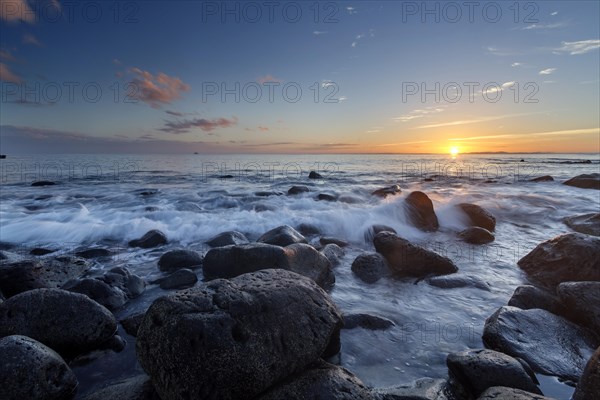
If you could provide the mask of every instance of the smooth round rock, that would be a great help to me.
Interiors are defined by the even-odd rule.
[[[418,191],[413,191],[405,198],[405,211],[409,220],[412,224],[414,226],[421,230],[428,232],[435,231],[439,228],[439,223],[433,207],[433,203],[425,193]]]
[[[459,233],[457,236],[465,242],[471,244],[479,245],[491,243],[495,240],[495,236],[491,232],[484,228],[478,227],[469,227]]]
[[[160,287],[163,289],[174,289],[187,288],[193,286],[198,280],[197,275],[192,270],[186,269],[181,269],[174,272],[160,281]]]
[[[367,283],[374,283],[383,277],[387,276],[391,273],[386,260],[380,253],[367,252],[356,257],[351,266],[351,270],[358,278]]]
[[[212,247],[222,247],[230,245],[240,245],[250,243],[246,236],[242,233],[237,231],[227,231],[218,234],[207,241],[206,244]]]
[[[131,247],[148,248],[152,248],[160,246],[168,243],[166,235],[162,232],[158,230],[150,230],[139,239],[136,239],[129,242],[129,246]]]
[[[593,355],[587,363],[584,371],[573,395],[573,400],[597,400],[598,396],[600,393],[600,347],[598,347]]]
[[[496,224],[496,220],[494,216],[488,211],[481,207],[477,205],[468,203],[461,203],[457,205],[469,218],[471,222],[472,226],[480,227],[486,229],[491,232],[494,232]]]
[[[283,247],[293,244],[298,243],[307,243],[307,239],[294,229],[288,225],[284,225],[273,229],[267,232],[260,237],[256,242],[280,246]]]
[[[197,267],[202,264],[202,259],[201,255],[194,251],[188,250],[171,250],[161,256],[158,262],[159,269],[164,272],[173,272],[179,269],[186,268]]]

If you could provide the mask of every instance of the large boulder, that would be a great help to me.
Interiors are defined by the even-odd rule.
[[[154,283],[159,283],[160,287],[165,290],[170,289],[175,289],[188,288],[194,286],[198,280],[198,278],[195,272],[191,270],[187,269],[181,269],[172,273],[168,276]]]
[[[453,400],[463,398],[455,396],[454,389],[446,380],[442,379],[422,378],[410,383],[387,388],[382,388],[374,389],[373,392],[378,400]]]
[[[333,243],[331,243],[324,246],[320,251],[330,262],[332,266],[337,266],[340,262],[345,253],[343,248]]]
[[[173,272],[179,269],[186,268],[196,268],[202,265],[202,256],[195,251],[189,250],[171,250],[161,256],[158,262],[159,269],[164,272]]]
[[[411,224],[423,231],[436,231],[439,227],[438,219],[433,207],[433,203],[425,193],[418,191],[413,191],[405,198],[405,211]]]
[[[482,279],[475,276],[464,275],[459,273],[459,274],[444,275],[440,276],[436,276],[426,279],[426,282],[431,285],[439,288],[448,289],[461,288],[468,287],[475,288],[487,291],[492,291],[488,283]]]
[[[554,181],[554,179],[552,176],[548,175],[544,175],[528,180],[531,182],[545,182]]]
[[[158,230],[150,230],[139,239],[136,239],[129,242],[129,247],[152,248],[157,247],[162,245],[167,244],[168,241],[166,235],[162,232]]]
[[[27,399],[52,400],[61,400],[70,399],[74,396],[78,383],[76,377],[61,357],[57,353],[40,342],[24,336],[12,335],[0,339],[0,398],[4,400],[23,400]]]
[[[290,195],[295,195],[308,192],[311,190],[306,186],[293,186],[288,190],[287,194]]]
[[[116,310],[126,304],[128,300],[127,295],[120,289],[116,287],[113,287],[98,279],[90,278],[73,280],[66,283],[62,288],[62,289],[77,293],[83,294],[110,310]]]
[[[516,307],[524,310],[531,309],[542,309],[557,315],[561,315],[563,311],[563,307],[558,297],[552,293],[537,287],[529,285],[524,285],[516,288],[508,303],[509,306]]]
[[[332,400],[374,400],[373,394],[357,377],[347,370],[341,367],[329,364],[323,361],[319,361],[308,369],[298,374],[271,388],[265,393],[258,397],[256,400],[319,400],[323,399]]]
[[[600,392],[600,347],[598,347],[592,357],[589,359],[573,396],[572,400],[596,400]]]
[[[328,258],[309,245],[300,243],[283,247],[259,243],[254,243],[240,246],[226,246],[209,250],[204,259],[203,270],[205,279],[230,278],[247,273],[267,269],[283,269],[295,272],[313,279],[322,287],[330,287],[335,281],[335,277],[332,271],[331,264]]]
[[[112,338],[117,328],[116,321],[112,313],[104,307],[84,295],[57,289],[34,289],[12,297],[0,305],[0,337],[12,335],[24,335],[43,343],[63,355],[72,355],[91,350],[99,346],[104,342]]]
[[[579,175],[568,180],[563,184],[575,187],[589,189],[595,189],[600,190],[600,173],[595,173],[591,174],[585,174]]]
[[[367,252],[356,257],[351,266],[351,270],[358,278],[367,283],[373,283],[386,276],[390,275],[390,270],[384,257],[380,253]]]
[[[554,400],[553,398],[547,397],[540,394],[533,393],[518,389],[506,387],[492,387],[486,390],[477,400]]]
[[[59,288],[70,279],[78,278],[90,269],[90,264],[84,259],[66,256],[43,260],[36,260],[22,261],[8,264],[0,265],[0,290],[7,298],[29,290],[43,288]]]
[[[489,212],[483,208],[477,205],[468,203],[461,203],[457,205],[469,218],[472,226],[480,227],[486,229],[491,232],[495,231],[496,221],[494,216]]]
[[[600,238],[578,233],[569,233],[554,238],[540,244],[518,262],[519,267],[526,272],[530,279],[545,286],[553,288],[562,282],[571,281],[600,281]]]
[[[520,389],[533,393],[542,394],[537,385],[537,379],[531,370],[516,359],[508,355],[492,350],[482,349],[480,350],[470,350],[458,353],[449,354],[446,361],[451,376],[459,382],[464,387],[476,398],[488,388],[496,386],[503,386]]]
[[[115,382],[83,397],[83,400],[161,400],[158,396],[148,376],[144,375],[141,375]]]
[[[458,270],[452,261],[448,258],[414,244],[389,232],[379,232],[374,239],[374,243],[376,251],[384,256],[389,266],[396,275],[401,276],[410,276],[443,275],[457,272]]]
[[[377,233],[382,232],[391,232],[396,234],[397,233],[395,229],[386,225],[379,224],[375,224],[366,229],[363,235],[364,237],[365,242],[370,243],[372,243],[374,238]]]
[[[307,243],[307,239],[294,229],[288,225],[284,225],[273,229],[267,232],[260,237],[257,242],[275,245],[283,247],[293,244],[298,243]]]
[[[495,239],[494,235],[491,232],[484,228],[473,226],[474,227],[469,227],[459,233],[458,237],[467,243],[477,245],[486,244],[494,241]]]
[[[400,193],[401,193],[401,189],[399,185],[396,184],[391,186],[378,189],[372,192],[371,194],[378,197],[385,198],[390,195],[394,195]]]
[[[600,236],[600,213],[592,213],[583,215],[568,217],[563,219],[563,221],[566,225],[572,229],[577,232],[596,236]]]
[[[487,347],[523,359],[537,372],[577,382],[583,371],[585,364],[596,348],[600,344],[595,335],[563,318],[540,309],[523,310],[508,306],[502,307],[486,320],[483,335],[483,340]]]
[[[558,295],[563,306],[563,316],[590,329],[600,335],[600,282],[566,282],[560,284],[557,289]]]
[[[209,246],[214,247],[221,247],[231,245],[240,245],[250,243],[246,236],[242,233],[237,231],[227,231],[219,234],[213,237],[206,242]]]
[[[320,357],[329,346],[332,335],[339,331],[342,323],[341,315],[327,294],[311,280],[290,271],[272,269],[242,275],[230,280],[219,279],[198,287],[182,291],[157,299],[149,309],[139,330],[136,345],[138,358],[143,368],[150,376],[157,392],[163,400],[187,398],[194,399],[221,399],[252,398],[286,378],[303,371]]]
[[[350,329],[361,328],[371,330],[384,330],[396,325],[394,322],[388,319],[375,315],[363,313],[357,313],[355,314],[345,314],[343,317],[344,326],[342,327],[345,329]]]
[[[130,299],[136,298],[142,294],[145,290],[145,281],[140,276],[133,274],[125,267],[116,267],[111,269],[99,278],[97,278],[113,287],[116,287],[123,291]]]
[[[311,179],[323,179],[323,176],[315,171],[311,171],[309,174],[308,178]]]

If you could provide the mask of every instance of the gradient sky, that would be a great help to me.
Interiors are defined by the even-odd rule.
[[[113,1],[0,0],[0,151],[4,153],[134,153],[247,152],[300,153],[357,152],[447,153],[453,146],[462,152],[504,151],[509,152],[600,152],[600,1],[552,1],[514,2],[473,2],[472,10],[463,2],[339,1],[253,2],[159,1]],[[223,99],[223,88],[230,89]]]

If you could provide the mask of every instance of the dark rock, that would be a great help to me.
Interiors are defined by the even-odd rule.
[[[6,260],[8,258],[1,250],[0,253],[0,260]]]
[[[459,270],[450,259],[419,246],[415,245],[404,239],[390,232],[379,232],[374,239],[374,243],[376,251],[384,256],[389,266],[394,273],[399,276],[425,276],[431,274],[441,275],[454,273]]]
[[[457,206],[469,217],[472,226],[477,226],[486,229],[491,232],[495,231],[496,221],[494,216],[486,210],[479,206],[474,204],[465,203],[461,203]]]
[[[58,288],[71,279],[77,278],[81,276],[89,270],[90,266],[88,262],[80,258],[68,257],[62,256],[44,260],[28,261],[24,261],[0,265],[0,290],[7,298],[29,290],[43,288]]]
[[[112,383],[109,385],[101,389],[83,397],[83,400],[160,400],[148,376],[144,375],[140,375],[135,377]]]
[[[117,328],[115,318],[111,312],[88,297],[84,295],[57,289],[34,289],[12,297],[0,305],[0,337],[12,335],[22,335],[30,337],[45,344],[61,354],[74,354],[94,349],[112,337]]]
[[[494,235],[489,231],[487,229],[479,227],[469,227],[459,233],[458,236],[466,243],[479,245],[482,244],[486,244],[494,241],[495,239]]]
[[[418,191],[409,193],[405,200],[405,211],[411,224],[423,231],[436,231],[439,227],[438,220],[433,207],[433,203],[425,193]]]
[[[133,314],[119,321],[122,325],[126,333],[136,338],[140,326],[145,316],[145,312],[141,312],[139,313]]]
[[[379,400],[453,400],[457,399],[453,390],[446,380],[441,379],[423,378],[416,381],[410,384],[401,385],[389,388],[381,388],[372,390]]]
[[[310,191],[308,187],[306,186],[293,186],[288,190],[287,194],[290,195],[295,195],[308,192]]]
[[[359,255],[353,262],[351,268],[352,271],[358,278],[367,283],[372,283],[376,282],[383,277],[387,276],[391,273],[386,260],[380,253],[367,252]]]
[[[491,290],[489,284],[480,278],[473,276],[469,276],[458,274],[453,274],[449,275],[437,276],[426,279],[426,282],[431,285],[437,287],[447,289],[458,288],[471,287],[487,291]]]
[[[287,225],[283,225],[273,229],[267,232],[260,237],[257,241],[258,242],[280,246],[284,247],[292,244],[299,243],[307,243],[306,238],[299,233],[291,227]]]
[[[344,314],[343,319],[344,324],[343,329],[347,329],[362,328],[370,330],[385,330],[393,326],[395,326],[394,322],[388,319],[374,315],[362,313],[356,314]]]
[[[30,251],[30,255],[38,256],[42,256],[56,252],[56,250],[41,248],[35,248]]]
[[[572,399],[575,400],[597,400],[598,396],[600,393],[600,347],[598,347],[593,355],[589,360],[579,381]]]
[[[71,292],[83,294],[110,310],[115,310],[126,304],[128,300],[127,296],[121,289],[110,286],[101,280],[90,278],[75,280],[67,282],[62,288]]]
[[[254,193],[256,196],[263,197],[276,196],[280,196],[284,194],[282,192],[264,191],[259,191]]]
[[[234,175],[228,174],[224,174],[226,175],[221,175],[217,177],[220,179],[230,179],[234,178]]]
[[[237,245],[246,244],[250,242],[243,233],[235,231],[226,231],[228,232],[223,232],[213,237],[206,242],[209,246],[214,247],[221,247],[231,245]]]
[[[554,179],[552,176],[548,175],[544,175],[544,176],[537,177],[529,180],[532,182],[541,182],[554,181]]]
[[[166,235],[162,232],[158,230],[151,230],[145,234],[139,239],[133,240],[129,242],[129,246],[132,247],[148,248],[152,248],[166,244],[168,241]]]
[[[540,288],[529,285],[524,285],[516,288],[508,303],[509,306],[516,307],[524,310],[531,309],[542,309],[561,316],[563,309],[557,296]]]
[[[575,231],[578,232],[595,236],[600,236],[600,213],[593,213],[564,218],[563,221],[566,225]]]
[[[15,249],[17,246],[16,244],[7,242],[0,241],[0,250],[7,251]]]
[[[401,189],[399,185],[396,184],[388,187],[382,188],[376,190],[371,193],[372,195],[380,197],[385,198],[390,195],[394,195],[400,193],[401,193]]]
[[[559,285],[557,291],[561,302],[564,307],[563,316],[590,329],[600,335],[600,282],[566,282]]]
[[[506,387],[491,387],[484,392],[477,400],[555,400],[552,398],[548,397],[538,394],[528,392],[523,390]]]
[[[99,279],[111,286],[116,287],[123,291],[129,299],[135,298],[142,294],[145,290],[145,281],[140,277],[130,273],[128,269],[123,267],[114,267],[102,276],[97,279]]]
[[[39,187],[56,185],[56,183],[51,181],[36,181],[31,184],[32,187]]]
[[[74,396],[78,383],[76,377],[64,361],[56,352],[39,342],[25,336],[13,335],[0,339],[0,353],[2,357],[0,361],[0,398],[4,400],[23,400],[30,399],[59,400],[70,399]]]
[[[320,174],[314,171],[311,171],[309,174],[309,179],[323,179],[323,176]]]
[[[397,233],[395,229],[386,225],[376,224],[371,226],[366,230],[364,234],[364,238],[367,243],[372,243],[373,240],[376,234],[380,232],[386,232]]]
[[[204,398],[224,399],[253,398],[283,379],[302,372],[312,363],[316,361],[328,346],[333,333],[341,327],[342,321],[338,310],[327,294],[312,281],[300,275],[285,270],[265,270],[243,275],[229,280],[219,279],[200,286],[157,299],[150,307],[139,331],[136,345],[138,358],[143,368],[150,376],[157,392],[163,400],[179,398],[199,399]]]
[[[322,399],[333,400],[374,400],[372,393],[359,379],[347,370],[341,367],[330,364],[323,361],[319,361],[314,365],[299,374],[295,375],[272,387],[265,393],[257,397],[257,400],[318,400]]]
[[[174,289],[187,288],[195,285],[198,280],[196,274],[192,271],[188,269],[181,269],[174,272],[168,276],[160,280],[159,284],[162,289]]]
[[[158,189],[143,189],[137,191],[137,194],[143,197],[146,197],[155,195],[159,192]]]
[[[332,201],[337,201],[337,197],[334,195],[324,193],[320,193],[317,197],[317,200],[322,201],[329,201],[334,202]]]
[[[76,256],[87,259],[103,257],[108,257],[112,255],[112,254],[108,249],[102,248],[91,248],[93,249],[88,249],[81,251],[75,252]]]
[[[562,282],[571,281],[600,281],[600,238],[590,236],[578,233],[571,233],[559,236],[540,244],[528,254],[517,262],[519,267],[526,272],[530,279],[543,285],[553,288]]]
[[[480,350],[469,350],[464,352],[449,354],[447,358],[447,364],[450,374],[454,378],[476,398],[488,388],[496,386],[502,386],[520,389],[537,394],[542,394],[537,385],[537,380],[532,372],[527,370],[517,359],[502,353],[493,350],[484,349]]]
[[[502,307],[486,320],[483,335],[483,341],[487,347],[524,360],[537,372],[577,382],[584,368],[586,362],[600,343],[594,335],[563,318],[541,309],[522,310],[514,307]]]
[[[319,243],[323,246],[325,246],[329,244],[334,244],[340,247],[344,247],[348,246],[349,243],[343,240],[335,238],[329,237],[321,237],[319,241]]]
[[[579,175],[563,183],[566,185],[580,188],[591,189],[595,189],[600,190],[600,173],[595,173],[591,174],[585,174]]]
[[[178,269],[199,267],[203,262],[201,255],[194,251],[188,250],[171,250],[161,256],[158,262],[159,269],[164,272],[173,272]]]
[[[340,263],[340,259],[344,256],[344,250],[336,244],[331,243],[326,245],[322,250],[321,248],[321,253],[329,260],[332,266],[336,266]]]
[[[297,230],[299,232],[303,235],[308,236],[313,235],[317,235],[321,233],[320,229],[316,226],[311,224],[304,223],[300,223],[302,224],[298,225]]]

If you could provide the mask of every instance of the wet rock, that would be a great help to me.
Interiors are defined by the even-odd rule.
[[[537,385],[537,380],[532,371],[528,368],[526,369],[521,362],[514,358],[505,354],[493,350],[484,349],[480,350],[470,350],[458,353],[449,354],[447,358],[447,364],[450,374],[454,378],[476,398],[487,389],[496,386],[502,386],[520,389],[537,394],[542,394]]]
[[[483,340],[487,347],[524,360],[537,372],[562,378],[573,382],[577,382],[583,371],[586,362],[600,343],[593,334],[563,318],[541,309],[522,310],[512,307],[502,307],[486,320],[483,335]]]
[[[311,363],[315,362],[329,345],[332,334],[341,327],[341,315],[328,295],[311,280],[292,272],[281,270],[266,270],[243,275],[229,280],[219,279],[200,286],[157,299],[149,309],[138,332],[137,353],[141,365],[151,378],[156,390],[162,399],[187,398],[216,398],[221,399],[252,398],[285,378],[304,371]]]
[[[7,298],[29,290],[43,288],[58,288],[71,279],[77,278],[81,276],[90,269],[90,264],[84,260],[79,258],[64,256],[41,260],[30,260],[0,265],[0,290]]]
[[[164,272],[173,272],[179,269],[186,268],[196,268],[203,264],[203,260],[200,254],[194,251],[188,250],[171,250],[161,256],[158,262],[159,269]]]
[[[145,316],[145,312],[140,312],[131,315],[119,321],[123,327],[126,333],[134,337],[136,337],[140,326]]]
[[[126,304],[128,300],[127,296],[120,288],[112,287],[100,280],[91,278],[87,278],[85,279],[75,280],[67,282],[62,288],[71,292],[83,294],[110,310],[115,310]]]
[[[308,178],[311,179],[323,179],[323,176],[315,171],[311,171],[309,174]]]
[[[509,306],[516,307],[524,310],[531,309],[542,309],[557,315],[561,315],[563,311],[563,308],[557,296],[545,290],[529,285],[524,285],[516,288],[508,303]]]
[[[242,233],[237,231],[226,231],[228,232],[223,232],[213,237],[205,243],[212,247],[221,247],[231,245],[240,245],[250,243],[246,236]]]
[[[129,247],[152,248],[157,247],[162,245],[167,244],[168,241],[166,235],[162,232],[158,230],[150,230],[139,239],[133,240],[129,242]]]
[[[321,248],[321,253],[329,260],[332,266],[336,266],[340,263],[340,259],[344,256],[344,250],[336,244],[331,243],[326,245],[322,250]]]
[[[380,232],[386,232],[397,233],[395,229],[386,225],[376,224],[371,226],[366,230],[364,234],[364,238],[367,243],[371,243],[373,240],[376,234]]]
[[[526,272],[531,280],[546,286],[553,288],[562,282],[571,281],[600,281],[600,238],[590,236],[578,233],[571,233],[555,237],[538,245],[534,250],[518,261],[519,267]]]
[[[390,276],[390,270],[385,259],[380,253],[368,252],[359,255],[353,262],[351,268],[352,271],[358,278],[367,283],[372,283],[376,282],[383,277]]]
[[[376,190],[371,193],[372,195],[380,197],[385,198],[390,195],[394,195],[400,193],[401,193],[401,189],[399,185],[396,184],[388,187],[382,188]]]
[[[489,284],[480,278],[473,276],[469,276],[458,274],[452,274],[450,275],[437,276],[426,279],[427,283],[433,286],[446,289],[458,288],[471,287],[487,291],[491,290]]]
[[[0,305],[0,337],[12,335],[22,335],[30,337],[48,346],[63,355],[75,354],[94,349],[112,337],[116,330],[116,322],[112,313],[104,307],[84,295],[57,289],[34,289],[12,297]]]
[[[372,393],[359,379],[350,372],[344,368],[321,361],[306,370],[276,385],[255,400],[317,400],[321,399],[334,400],[374,400]]]
[[[87,259],[97,258],[104,257],[109,257],[113,254],[107,249],[103,248],[91,248],[93,249],[88,249],[76,252],[76,256]]]
[[[325,193],[319,193],[316,199],[320,201],[328,201],[332,202],[337,201],[337,197],[334,195],[329,194]]]
[[[348,329],[361,328],[371,330],[385,330],[395,326],[394,322],[390,320],[376,315],[361,313],[355,314],[345,314],[343,317],[344,324],[343,329]]]
[[[600,282],[566,282],[559,285],[557,291],[564,310],[562,315],[569,319],[590,329],[600,335]]]
[[[319,241],[319,243],[323,246],[325,246],[329,244],[334,244],[340,247],[345,247],[349,245],[349,243],[343,240],[335,238],[329,237],[321,237]]]
[[[574,400],[596,400],[600,392],[600,347],[598,347],[593,355],[587,363],[582,376],[581,377],[572,398]]]
[[[284,225],[273,229],[267,232],[260,237],[257,242],[275,245],[284,247],[292,244],[299,243],[307,243],[306,238],[294,229],[288,225]]]
[[[452,400],[456,399],[453,390],[446,380],[441,379],[423,378],[408,384],[387,388],[374,389],[373,392],[378,400]]]
[[[102,276],[97,278],[113,287],[117,287],[121,290],[131,299],[135,298],[142,294],[145,290],[145,281],[140,277],[134,274],[131,274],[127,268],[121,267],[114,267]]]
[[[219,175],[218,178],[221,179],[230,179],[234,178],[234,175],[228,174],[224,174],[226,175]]]
[[[465,203],[461,203],[457,206],[469,217],[472,226],[480,227],[486,229],[491,232],[494,232],[496,224],[496,220],[494,216],[486,210],[479,206],[474,204]]]
[[[410,222],[414,226],[424,231],[436,231],[439,227],[438,220],[433,207],[433,203],[425,193],[418,191],[409,193],[405,200],[405,211]]]
[[[36,181],[31,184],[32,187],[36,187],[51,186],[56,185],[56,183],[51,181]]]
[[[486,244],[494,241],[495,239],[494,235],[491,232],[484,228],[478,227],[469,227],[459,233],[458,236],[466,243],[479,245],[482,244]]]
[[[135,192],[140,196],[145,197],[153,196],[157,194],[158,194],[159,190],[157,189],[142,189]]]
[[[0,253],[0,261],[3,260],[9,259],[8,258],[1,250]]]
[[[431,274],[441,275],[454,273],[459,270],[450,259],[419,246],[415,245],[404,239],[390,232],[379,232],[374,239],[374,243],[376,251],[384,256],[389,266],[395,275],[401,276],[425,276]]]
[[[212,249],[205,255],[203,270],[205,279],[209,280],[219,278],[230,278],[247,273],[267,269],[283,269],[295,272],[313,279],[318,284],[325,288],[332,286],[335,281],[330,262],[325,256],[309,245],[301,243],[290,245],[284,248],[279,246],[257,243],[239,246],[229,246]]]
[[[600,213],[592,213],[588,214],[564,218],[563,221],[566,225],[572,229],[577,232],[591,235],[596,236],[600,236]]]
[[[293,186],[288,190],[287,194],[290,195],[295,195],[308,192],[311,190],[306,186]]]
[[[280,196],[284,194],[282,192],[274,191],[259,191],[254,193],[256,196],[261,197]]]
[[[548,175],[544,175],[544,176],[537,177],[529,180],[532,182],[543,182],[554,181],[554,179],[552,176]]]
[[[174,272],[168,276],[160,280],[159,284],[162,289],[176,289],[187,288],[195,285],[198,280],[196,274],[192,271],[188,269],[181,269]]]
[[[116,382],[83,397],[83,400],[161,400],[158,396],[148,376],[144,375],[137,376]]]
[[[56,250],[51,249],[39,248],[35,248],[30,251],[30,255],[38,256],[42,256],[56,252]]]
[[[308,236],[313,235],[317,235],[321,233],[320,229],[316,226],[311,224],[303,223],[301,223],[297,228],[298,232],[299,232],[303,235]]]
[[[59,400],[70,399],[74,396],[78,383],[76,377],[64,361],[56,352],[39,342],[25,336],[13,335],[0,339],[0,352],[2,356],[0,360],[0,398],[4,400],[23,400],[28,399]]]
[[[538,394],[528,392],[523,390],[506,387],[491,387],[484,392],[477,400],[555,400],[552,398],[548,397]]]
[[[566,185],[580,188],[591,189],[595,189],[600,190],[600,173],[594,173],[592,174],[582,174],[570,179],[563,183]]]

